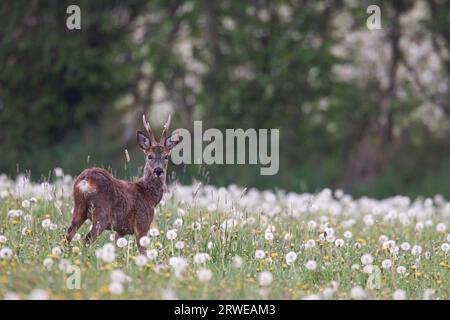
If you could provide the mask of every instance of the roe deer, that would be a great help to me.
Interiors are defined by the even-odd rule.
[[[147,234],[153,219],[155,206],[159,203],[162,197],[166,178],[169,156],[173,147],[177,145],[181,140],[174,140],[168,134],[170,122],[170,115],[164,127],[159,144],[156,140],[149,124],[143,114],[143,120],[148,136],[137,129],[136,135],[138,143],[146,157],[146,161],[143,176],[135,182],[116,179],[106,170],[99,168],[92,168],[84,170],[76,179],[73,188],[74,207],[72,221],[66,233],[66,240],[70,242],[79,227],[89,218],[92,222],[92,227],[85,239],[85,243],[92,243],[105,229],[114,230],[116,239],[127,234],[134,234],[139,251],[143,253],[144,249],[139,242],[141,237]]]

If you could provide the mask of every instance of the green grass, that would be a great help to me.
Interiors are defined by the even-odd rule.
[[[398,221],[384,223],[381,216],[375,216],[375,224],[369,227],[363,223],[363,215],[348,215],[345,211],[338,216],[320,209],[317,213],[307,212],[297,217],[290,216],[288,207],[282,207],[280,213],[272,217],[244,208],[235,228],[223,231],[221,224],[230,217],[230,212],[208,211],[195,202],[182,203],[169,199],[159,207],[152,227],[160,229],[160,235],[152,238],[148,249],[158,249],[158,257],[139,268],[134,261],[138,253],[132,236],[127,236],[128,244],[125,248],[115,247],[115,260],[110,264],[96,258],[95,251],[110,241],[111,231],[104,232],[93,245],[86,247],[81,240],[66,244],[62,238],[70,221],[72,203],[70,197],[58,199],[61,208],[55,208],[55,200],[47,201],[42,197],[28,207],[21,207],[23,198],[10,195],[0,199],[0,235],[6,236],[6,242],[0,244],[0,248],[10,247],[14,253],[10,259],[0,259],[0,299],[8,293],[15,293],[26,300],[32,290],[37,288],[44,289],[50,299],[160,299],[167,296],[168,292],[180,299],[299,299],[313,295],[329,299],[351,298],[351,288],[361,286],[369,299],[391,299],[395,290],[404,290],[408,299],[422,299],[426,289],[434,289],[433,299],[450,299],[450,270],[449,257],[441,249],[442,243],[446,242],[448,232],[438,233],[435,227],[437,223],[448,220],[448,215],[437,213],[432,218],[433,225],[417,232],[414,217],[406,227]],[[392,260],[392,266],[389,270],[381,269],[381,288],[372,290],[365,287],[368,277],[361,264],[361,256],[368,253],[374,257],[373,265],[381,267],[381,262],[385,259]],[[383,249],[379,241],[380,235],[386,235],[399,245],[403,242],[422,246],[420,261],[409,252],[400,251],[398,257],[392,257],[388,249]],[[324,216],[328,217],[329,226],[334,228],[335,237],[344,239],[345,243],[340,249],[333,243],[319,240],[321,231],[308,229],[308,221],[313,220],[320,224],[319,219]],[[81,289],[68,289],[66,283],[70,275],[60,270],[59,263],[64,259],[81,268]],[[157,271],[154,266],[167,265],[171,256],[183,256],[189,264],[181,277],[176,277],[171,267]],[[130,279],[123,283],[123,292],[119,294],[110,294],[111,271],[121,269]],[[179,218],[178,207],[187,211],[175,241],[167,240],[166,231],[175,228],[173,224],[175,219]],[[270,271],[274,281],[268,286],[260,286],[257,275],[263,271]],[[199,268],[209,268],[213,275],[210,281],[200,282],[196,273]],[[193,264],[193,256],[199,252],[207,252],[212,258],[204,264]],[[291,265],[286,264],[285,257],[289,251],[297,252],[297,260]],[[48,218],[58,226],[55,230],[44,229],[41,224],[43,220]],[[273,240],[265,240],[265,230],[269,224],[275,227]],[[21,217],[10,218],[7,213],[12,209],[21,209],[23,213]],[[317,270],[307,270],[304,265],[309,259],[317,262]],[[233,257],[237,255],[243,258],[243,265],[239,268],[233,267]],[[267,258],[256,260],[254,252],[259,249],[264,250]],[[43,262],[47,257],[55,261],[50,270],[43,266]],[[301,247],[310,239],[316,240],[316,246],[310,249]],[[174,242],[183,240],[186,246],[181,250],[174,248]],[[340,223],[355,218],[355,224],[345,228]],[[323,296],[323,289],[334,287],[332,296]],[[396,268],[401,265],[408,269],[405,275],[397,273]],[[83,238],[89,227],[86,222],[79,231]],[[62,255],[52,255],[53,247],[61,247]],[[201,230],[193,230],[191,224],[200,220]],[[342,235],[349,229],[354,236],[349,240]],[[351,270],[354,264],[360,264],[359,270]],[[355,242],[361,243],[361,249],[355,249]],[[247,223],[249,217],[253,217],[254,224]],[[26,215],[32,216],[32,221],[27,221]],[[286,232],[291,235],[290,239],[285,238]],[[214,245],[208,250],[208,242]]]

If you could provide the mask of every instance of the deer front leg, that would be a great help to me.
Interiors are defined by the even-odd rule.
[[[134,228],[134,232],[138,249],[141,254],[145,253],[145,247],[140,244],[140,239],[144,236],[146,236],[150,228],[151,221],[148,218],[144,217],[143,218],[137,219],[136,220]]]
[[[82,210],[79,206],[75,208],[73,215],[71,224],[67,230],[65,237],[66,240],[69,244],[79,227],[85,222],[87,218],[87,214],[85,210]]]

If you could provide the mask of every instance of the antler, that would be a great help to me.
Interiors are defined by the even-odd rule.
[[[161,144],[164,144],[166,139],[167,139],[168,133],[169,128],[171,120],[171,116],[170,113],[167,121],[163,128],[163,130],[160,141]]]
[[[146,118],[144,113],[142,118],[144,126],[145,127],[151,141],[151,145],[156,145],[157,143],[152,130],[150,126],[149,122],[146,121]]]

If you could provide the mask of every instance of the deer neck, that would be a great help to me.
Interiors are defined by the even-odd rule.
[[[160,202],[161,199],[163,194],[165,183],[165,181],[161,178],[145,174],[141,180],[141,184],[142,184],[145,191],[145,193],[150,199],[153,204],[156,205]]]

